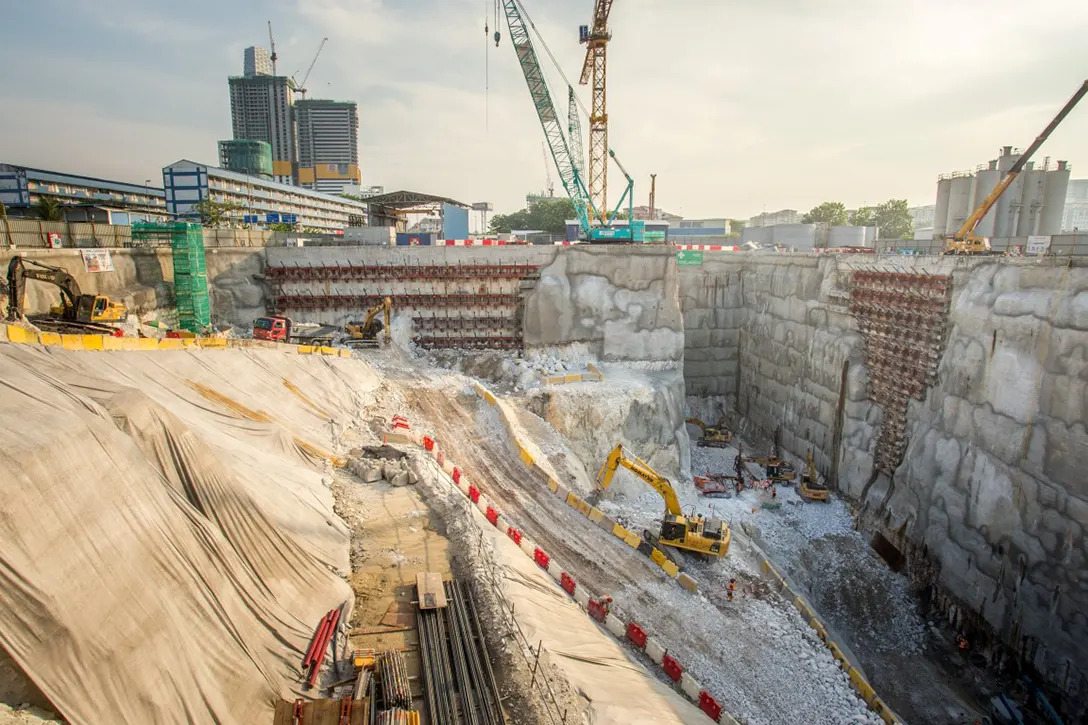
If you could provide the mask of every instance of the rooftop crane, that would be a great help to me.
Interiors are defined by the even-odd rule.
[[[296,92],[303,96],[308,92],[305,86],[316,62],[328,38],[324,37],[319,45],[319,47],[301,83],[295,82],[294,77],[292,77],[292,82],[295,83],[296,88]]]
[[[1049,136],[1088,92],[1088,80],[1086,80],[1063,107],[1049,124],[1027,149],[1021,155],[1001,180],[954,234],[946,238],[943,254],[986,254],[991,253],[989,241],[974,234],[974,230],[1023,169],[1032,156],[1041,146]]]
[[[599,471],[596,481],[600,489],[608,489],[619,466],[623,466],[656,490],[665,501],[666,511],[662,521],[659,535],[655,536],[647,531],[642,536],[652,543],[694,552],[706,556],[722,557],[727,556],[731,541],[731,530],[722,520],[696,515],[684,515],[674,489],[668,479],[659,474],[641,459],[628,457],[621,445],[616,445]]]
[[[616,158],[614,153],[610,148],[607,155],[614,159],[627,180],[627,188],[603,226],[593,226],[591,219],[603,219],[603,211],[599,213],[592,202],[560,121],[538,58],[529,33],[530,20],[527,24],[521,0],[502,0],[510,36],[547,142],[564,188],[570,199],[579,223],[581,237],[591,242],[644,242],[645,222],[633,220],[633,180]],[[628,205],[628,226],[613,228],[612,223],[625,200]]]
[[[278,58],[275,47],[270,19],[268,22],[268,28],[270,43],[270,58],[272,66],[272,75],[276,77],[276,63]]]
[[[580,26],[580,42],[588,46],[579,83],[587,86],[592,78],[592,102],[590,119],[589,142],[590,147],[588,184],[590,197],[598,212],[598,218],[602,223],[607,204],[607,165],[609,153],[608,138],[608,119],[606,105],[606,48],[611,36],[607,23],[613,0],[596,0],[592,26]]]

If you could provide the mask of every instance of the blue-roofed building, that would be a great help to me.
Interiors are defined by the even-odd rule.
[[[330,233],[339,233],[347,227],[365,226],[369,207],[363,202],[281,183],[266,178],[232,171],[187,160],[181,160],[162,169],[167,209],[179,218],[195,217],[199,214],[193,207],[205,200],[233,205],[234,209],[228,213],[230,225],[240,227],[247,223],[260,227],[286,219],[298,225],[299,229],[310,229]]]
[[[135,184],[70,173],[53,171],[4,163],[0,163],[0,199],[12,217],[34,216],[33,206],[41,197],[52,197],[62,204],[68,221],[93,221],[108,224],[128,224],[138,221],[161,221],[171,218],[166,206],[164,189],[150,184]]]

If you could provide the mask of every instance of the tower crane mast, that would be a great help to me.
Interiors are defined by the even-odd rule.
[[[586,54],[580,79],[581,86],[592,82],[592,101],[589,134],[589,162],[588,185],[590,198],[602,223],[607,209],[607,171],[609,154],[608,135],[608,120],[606,98],[606,53],[611,34],[608,28],[608,20],[613,0],[596,0],[592,25],[580,27],[580,42],[587,46]]]

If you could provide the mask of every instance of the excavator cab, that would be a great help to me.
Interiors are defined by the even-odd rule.
[[[670,481],[639,459],[626,456],[621,445],[617,445],[608,456],[597,477],[598,486],[603,490],[609,487],[619,466],[623,466],[656,490],[665,500],[666,512],[662,520],[659,533],[655,536],[646,532],[644,537],[654,544],[689,551],[707,557],[722,557],[727,555],[731,541],[731,531],[721,520],[692,514],[684,515]]]
[[[391,319],[392,301],[391,297],[385,297],[382,301],[368,310],[366,318],[361,321],[357,320],[348,322],[344,327],[349,336],[345,343],[353,347],[378,347],[381,342],[387,345],[391,342]],[[384,323],[378,316],[384,311]],[[378,338],[383,329],[385,334],[381,339]]]
[[[70,321],[84,323],[115,322],[123,320],[127,310],[123,305],[111,301],[107,296],[82,294],[77,297],[74,308],[62,297],[61,304],[51,306],[49,314]]]

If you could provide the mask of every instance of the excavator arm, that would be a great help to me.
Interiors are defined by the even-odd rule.
[[[75,279],[65,269],[44,264],[15,255],[10,261],[7,274],[9,292],[8,315],[9,319],[16,320],[23,316],[23,301],[25,293],[26,280],[31,279],[46,282],[57,286],[61,291],[64,309],[77,310],[82,291]]]
[[[619,466],[626,468],[655,489],[664,499],[668,513],[677,516],[682,515],[682,511],[676,494],[669,480],[655,471],[647,464],[636,457],[630,458],[625,455],[622,445],[617,445],[610,453],[605,463],[598,473],[597,482],[602,489],[607,489],[610,485]]]
[[[686,418],[685,423],[694,425],[700,428],[705,437],[707,426],[702,420],[695,418]]]

